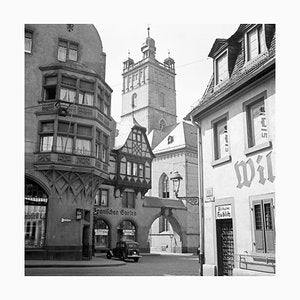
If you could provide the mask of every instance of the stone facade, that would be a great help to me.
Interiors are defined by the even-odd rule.
[[[187,118],[193,117],[201,129],[203,160],[203,180],[205,240],[205,253],[204,275],[266,275],[275,273],[275,171],[275,155],[276,151],[275,124],[275,26],[271,24],[246,24],[240,26],[234,35],[227,40],[217,39],[209,55],[216,61],[225,50],[228,56],[228,78],[218,85],[216,79],[212,80],[199,105],[189,114]],[[247,43],[247,39],[254,36],[260,32],[260,40],[253,40],[259,43],[261,51],[255,57],[250,57],[249,51],[256,52]],[[216,63],[213,71],[216,75]],[[220,129],[226,124],[224,130]]]
[[[31,24],[25,26],[25,189],[25,232],[26,258],[63,259],[87,259],[91,258],[94,197],[102,181],[108,177],[109,138],[111,130],[110,106],[112,90],[105,81],[105,55],[99,34],[93,25],[61,24]],[[45,206],[45,210],[39,218],[36,212]]]

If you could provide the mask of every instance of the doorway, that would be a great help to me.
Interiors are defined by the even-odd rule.
[[[233,233],[232,219],[216,219],[217,239],[217,249],[218,271],[218,276],[228,276],[232,275],[232,271],[234,266],[234,244]]]
[[[82,243],[82,259],[90,259],[90,250],[89,239],[90,227],[89,225],[85,225],[83,226]]]

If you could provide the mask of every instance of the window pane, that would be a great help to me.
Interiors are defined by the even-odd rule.
[[[258,40],[259,46],[259,53],[263,53],[265,50],[264,35],[263,31],[263,27],[261,25],[258,29],[258,34],[259,42]]]
[[[107,206],[108,204],[108,190],[101,190],[101,206]]]
[[[101,158],[100,155],[100,145],[99,144],[95,144],[95,151],[96,153],[95,154],[96,158],[100,159]]]
[[[41,131],[44,132],[53,132],[54,128],[54,123],[52,122],[43,122],[41,127]]]
[[[75,146],[76,152],[77,154],[86,155],[90,155],[91,147],[91,141],[77,138],[76,141],[76,148]]]
[[[271,208],[271,204],[269,203],[265,203],[264,206],[265,222],[265,229],[268,230],[273,230],[272,215]]]
[[[217,59],[216,64],[216,73],[217,71],[216,82],[217,84],[221,82],[228,77],[228,68],[227,57],[227,53],[224,53],[222,56]]]
[[[69,54],[69,58],[70,60],[77,61],[77,47],[75,44],[72,48],[70,44]]]
[[[139,163],[138,175],[139,177],[143,177],[144,175],[144,165],[140,164]]]
[[[62,83],[65,84],[73,86],[76,86],[76,81],[78,81],[74,78],[66,77],[67,76],[62,76]]]
[[[216,137],[216,143],[215,148],[216,146],[215,152],[216,150],[216,157],[214,158],[218,159],[227,156],[229,151],[228,146],[228,139],[227,124],[226,120],[222,120],[216,124],[216,133],[215,131]]]
[[[263,226],[262,228],[262,218],[261,209],[261,205],[254,205],[255,221],[255,226],[256,230],[262,230]]]
[[[60,61],[64,61],[64,62],[66,61],[67,49],[67,48],[63,46],[59,46],[58,49],[58,60]]]
[[[60,100],[66,101],[69,102],[75,102],[76,91],[64,88],[61,88],[60,91]]]
[[[100,190],[98,190],[96,194],[94,203],[95,205],[99,205],[100,203]]]
[[[72,124],[68,123],[60,122],[58,124],[58,132],[70,133],[74,133],[74,124],[70,123]]]
[[[57,148],[56,146],[57,151],[65,152],[68,153],[72,153],[73,145],[73,140],[72,138],[68,138],[64,136],[57,136]]]
[[[133,176],[137,176],[137,164],[135,163],[133,163],[133,168],[132,166],[133,170],[132,168],[132,174]]]
[[[40,151],[44,152],[48,151],[52,151],[53,140],[53,136],[44,136],[42,137],[41,138],[40,147]]]
[[[107,161],[107,149],[103,147],[102,150],[102,161],[105,162]]]
[[[89,105],[92,106],[93,104],[93,94],[89,93],[85,93],[81,92],[79,94],[79,104]]]
[[[264,102],[259,102],[251,107],[250,110],[252,126],[252,140],[253,144],[252,146],[267,142],[268,138],[265,111]]]
[[[31,53],[32,45],[32,38],[25,37],[25,52],[30,53]]]
[[[248,52],[248,60],[250,60],[255,57],[259,54],[258,42],[257,33],[257,27],[249,32],[247,36]]]
[[[92,128],[87,126],[78,125],[77,128],[77,133],[78,135],[91,136],[92,134]]]
[[[127,162],[127,170],[126,174],[129,175],[131,175],[131,162]]]

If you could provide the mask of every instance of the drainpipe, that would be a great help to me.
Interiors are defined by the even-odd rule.
[[[194,126],[197,127],[197,140],[198,146],[197,144],[198,152],[198,167],[199,187],[198,191],[199,197],[199,223],[200,239],[199,264],[200,262],[199,275],[203,277],[203,271],[204,257],[205,259],[204,252],[204,200],[204,194],[203,173],[203,159],[202,140],[201,127],[199,123],[194,121],[193,117],[191,115],[191,121]]]

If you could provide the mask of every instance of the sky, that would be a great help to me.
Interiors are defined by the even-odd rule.
[[[106,83],[113,89],[112,100],[112,107],[111,112],[113,117],[116,121],[120,120],[121,113],[122,93],[122,74],[123,62],[128,58],[128,52],[130,52],[130,57],[136,62],[140,61],[142,57],[141,47],[147,37],[147,27],[150,26],[150,36],[155,40],[156,50],[156,59],[161,62],[168,57],[168,51],[170,51],[170,55],[175,61],[175,70],[177,74],[175,78],[177,102],[177,110],[178,122],[183,119],[202,96],[209,81],[212,74],[212,59],[207,57],[216,38],[229,38],[237,29],[240,24],[209,24],[205,25],[185,24],[157,24],[153,23],[147,24],[122,24],[110,25],[99,23],[94,23],[100,35],[103,46],[103,50],[106,54]]]

